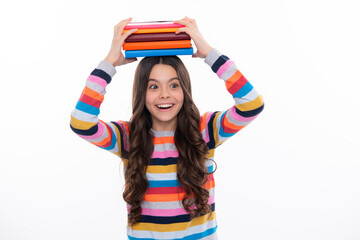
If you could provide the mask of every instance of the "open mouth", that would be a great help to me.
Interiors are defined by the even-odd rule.
[[[166,110],[171,108],[175,105],[173,104],[162,104],[160,105],[156,105],[157,108],[162,110]]]

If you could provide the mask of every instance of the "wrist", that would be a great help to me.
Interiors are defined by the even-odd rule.
[[[109,56],[108,56],[104,58],[104,62],[105,61],[109,63],[113,66],[116,67],[116,61]]]
[[[212,48],[209,44],[204,50],[204,57],[205,59],[207,55],[208,57],[208,54],[213,50],[213,46]]]

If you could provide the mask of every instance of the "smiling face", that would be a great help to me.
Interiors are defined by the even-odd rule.
[[[181,109],[183,105],[184,97],[183,91],[175,69],[172,66],[164,64],[157,64],[152,67],[150,74],[148,84],[146,92],[146,99],[145,103],[146,107],[151,114],[152,122],[152,129],[158,131],[173,131],[176,129],[177,119],[177,115]]]

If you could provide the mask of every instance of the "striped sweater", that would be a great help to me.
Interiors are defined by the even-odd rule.
[[[217,227],[214,196],[215,185],[213,174],[209,175],[208,182],[203,186],[211,192],[208,202],[212,207],[213,212],[196,218],[191,219],[189,215],[182,206],[181,199],[185,196],[185,191],[176,178],[178,152],[174,143],[174,131],[160,131],[150,130],[153,136],[154,150],[150,163],[147,169],[146,176],[149,183],[149,187],[141,205],[142,211],[140,222],[132,226],[127,226],[127,233],[130,240],[176,239],[180,240],[210,240],[217,239],[216,231]],[[263,109],[263,102],[262,98],[236,67],[232,60],[213,49],[204,60],[218,76],[225,81],[226,88],[235,100],[235,105],[225,111],[207,112],[201,116],[201,124],[200,128],[203,138],[209,149],[206,165],[210,173],[214,168],[213,162],[215,149],[230,137],[254,120]],[[82,138],[99,147],[109,151],[122,158],[125,164],[129,155],[129,123],[125,121],[104,122],[98,119],[100,106],[104,98],[106,87],[111,81],[116,72],[115,68],[103,60],[87,79],[85,87],[76,106],[71,115],[71,129]]]

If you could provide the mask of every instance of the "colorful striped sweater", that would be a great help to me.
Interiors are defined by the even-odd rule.
[[[215,187],[213,174],[210,174],[208,181],[204,186],[211,193],[208,202],[212,207],[213,212],[190,220],[189,214],[182,208],[181,200],[184,196],[184,190],[177,180],[176,169],[178,152],[174,143],[174,132],[167,132],[150,130],[153,136],[154,150],[146,175],[150,185],[142,203],[142,210],[141,221],[133,226],[127,226],[127,232],[129,240],[148,240],[159,239],[168,240],[172,239],[183,240],[210,240],[217,239],[216,231],[217,227],[214,196]],[[263,109],[263,102],[262,98],[236,67],[232,60],[213,49],[204,60],[220,78],[224,80],[227,89],[232,95],[235,101],[235,105],[225,111],[207,112],[201,116],[201,133],[209,149],[208,158],[206,165],[210,173],[214,168],[213,162],[215,149],[230,137],[254,120]],[[87,79],[86,85],[76,106],[71,115],[71,129],[82,138],[99,147],[113,153],[122,158],[125,163],[128,159],[129,144],[128,140],[129,132],[128,122],[122,121],[105,122],[98,119],[100,106],[103,101],[106,87],[111,81],[116,72],[115,68],[103,60]]]

